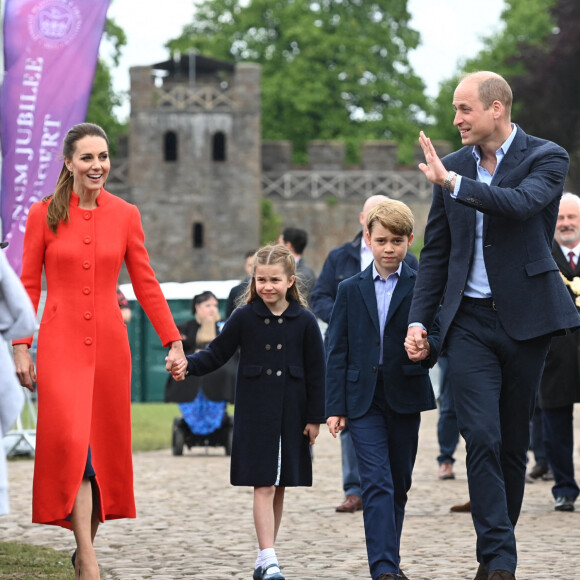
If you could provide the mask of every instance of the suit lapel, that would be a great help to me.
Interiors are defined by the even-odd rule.
[[[415,273],[403,263],[400,276],[393,293],[389,307],[385,324],[388,324],[391,318],[402,303],[404,299],[413,288],[413,280],[415,276]]]
[[[517,127],[517,132],[512,143],[493,176],[490,185],[495,186],[499,186],[504,178],[510,175],[521,162],[525,155],[526,143],[527,142],[526,135],[521,128]],[[485,239],[489,222],[489,216],[484,213],[483,228],[483,239]]]
[[[362,272],[359,277],[359,288],[366,308],[375,328],[376,332],[380,335],[380,329],[376,296],[374,286],[374,282],[372,278],[372,262],[371,265]]]

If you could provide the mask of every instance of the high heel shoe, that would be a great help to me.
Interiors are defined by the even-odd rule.
[[[75,550],[72,555],[71,558],[72,565],[76,570],[76,550]]]

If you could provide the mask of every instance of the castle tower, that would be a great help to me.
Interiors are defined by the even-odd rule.
[[[130,186],[130,198],[140,209],[152,265],[160,281],[218,280],[242,277],[243,253],[258,246],[260,229],[261,169],[261,139],[260,66],[253,64],[231,64],[193,54],[150,66],[131,68],[131,110],[128,161],[128,182]]]

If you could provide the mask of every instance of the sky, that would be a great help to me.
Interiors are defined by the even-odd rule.
[[[504,7],[504,0],[487,0],[483,2],[476,0],[408,0],[408,10],[412,16],[411,27],[419,31],[422,39],[421,46],[408,56],[415,71],[424,81],[430,96],[437,96],[440,81],[449,77],[455,72],[458,61],[476,55],[482,47],[481,38],[499,30],[501,25],[500,17]],[[129,67],[152,64],[168,59],[168,54],[163,45],[170,39],[179,35],[184,24],[193,20],[194,0],[166,0],[146,3],[141,0],[113,0],[108,14],[127,34],[128,42],[124,50],[120,65],[113,78],[115,91],[129,91]],[[122,117],[127,117],[129,113],[128,102],[119,112]]]

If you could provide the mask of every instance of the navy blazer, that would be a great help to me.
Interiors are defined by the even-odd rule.
[[[326,383],[326,416],[344,416],[355,419],[364,415],[370,407],[374,394],[379,367],[380,345],[380,333],[378,311],[371,264],[368,268],[340,284],[327,333],[328,341]],[[383,375],[386,399],[390,407],[398,413],[413,413],[435,408],[436,404],[429,376],[429,367],[435,364],[438,351],[438,334],[435,326],[428,338],[432,353],[427,361],[411,362],[403,346],[407,331],[407,320],[417,273],[403,262],[400,276],[392,296],[385,325],[383,345]]]
[[[580,317],[561,279],[558,268],[551,254],[551,246],[561,197],[569,163],[567,152],[554,143],[528,135],[518,126],[516,136],[489,185],[476,181],[477,169],[472,147],[464,147],[442,159],[446,168],[463,176],[456,200],[439,186],[433,187],[433,198],[425,232],[425,244],[422,251],[415,291],[408,322],[420,322],[429,328],[444,297],[440,315],[440,341],[443,350],[446,335],[460,304],[472,263],[475,235],[476,209],[484,214],[483,231],[483,252],[485,265],[499,320],[509,336],[516,340],[525,340],[580,326]]]
[[[336,297],[339,283],[361,272],[361,261],[360,254],[362,231],[355,236],[352,241],[341,245],[331,250],[324,264],[319,277],[309,298],[310,307],[317,317],[327,323],[329,322]],[[418,264],[417,258],[408,252],[404,261],[412,268],[417,270]]]

